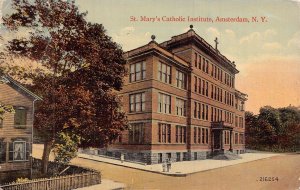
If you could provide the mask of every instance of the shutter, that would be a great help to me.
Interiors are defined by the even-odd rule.
[[[29,160],[30,153],[31,147],[30,148],[30,143],[27,142],[26,144],[26,148],[25,152],[26,150],[26,155],[25,159],[28,160]]]
[[[20,125],[21,122],[19,121],[21,120],[20,117],[20,110],[16,109],[15,111],[15,115],[14,120],[15,125]]]
[[[0,149],[0,162],[6,162],[6,142],[1,142],[0,145],[1,146]]]
[[[27,112],[24,108],[24,110],[21,110],[21,125],[26,125],[26,120]]]
[[[13,142],[9,142],[9,160],[12,161],[13,159]]]

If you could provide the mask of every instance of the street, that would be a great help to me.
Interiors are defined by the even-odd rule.
[[[283,156],[278,156],[256,161],[226,167],[198,173],[189,175],[186,177],[174,177],[122,167],[90,160],[79,158],[72,159],[72,164],[84,167],[95,169],[101,171],[103,179],[109,179],[126,184],[127,189],[166,189],[191,190],[195,189],[210,190],[229,190],[249,189],[254,190],[261,189],[284,190],[293,190],[300,189],[300,154],[287,154]],[[34,147],[33,155],[40,158],[42,154],[42,149]]]

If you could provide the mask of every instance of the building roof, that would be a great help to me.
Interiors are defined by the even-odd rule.
[[[234,73],[238,73],[239,72],[236,68],[236,66],[234,62],[232,62],[223,55],[216,49],[214,48],[207,42],[202,38],[191,28],[190,30],[185,33],[177,35],[172,37],[171,40],[166,41],[159,44],[155,42],[155,36],[151,36],[154,37],[151,42],[145,45],[128,51],[124,54],[127,59],[131,59],[133,57],[140,56],[152,50],[155,50],[164,55],[174,60],[179,63],[183,64],[184,66],[189,67],[189,63],[174,54],[169,50],[173,48],[171,47],[177,46],[183,43],[192,43],[196,45],[198,47],[203,50],[210,56],[216,60],[219,63],[230,70]]]
[[[158,54],[158,55],[163,57],[168,60],[173,62],[179,66],[185,69],[190,69],[190,65],[184,60],[172,53],[162,48],[154,39],[147,44],[126,52],[124,54],[125,58],[128,60],[143,56],[144,55],[154,53]]]
[[[7,74],[3,74],[0,79],[2,81],[14,88],[20,89],[24,94],[31,98],[35,100],[42,100],[42,98],[38,96],[29,90],[18,82],[8,75]]]
[[[236,69],[236,66],[234,62],[232,62],[222,54],[221,54],[219,50],[214,48],[207,42],[194,31],[191,26],[191,29],[185,33],[181,34],[171,37],[171,40],[170,40],[160,43],[160,46],[166,48],[166,49],[170,49],[175,46],[182,43],[192,43],[196,45],[199,49],[204,50],[207,54],[213,58],[218,62],[225,67],[229,68],[232,72],[236,73],[240,72]]]

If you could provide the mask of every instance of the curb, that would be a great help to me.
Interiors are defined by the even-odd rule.
[[[108,162],[104,161],[102,161],[92,158],[87,158],[79,156],[78,157],[82,159],[91,160],[99,162],[101,162],[113,165],[124,167],[132,169],[136,169],[137,170],[149,172],[163,175],[177,177],[185,177],[189,174],[185,174],[183,173],[184,174],[178,173],[179,174],[169,173],[160,172],[158,171],[148,170],[140,168],[136,168],[128,166],[115,163]]]
[[[92,158],[86,158],[79,156],[77,157],[84,159],[91,160],[99,162],[101,162],[113,165],[124,167],[132,169],[136,169],[137,170],[149,172],[159,174],[167,176],[176,177],[185,177],[190,175],[193,174],[209,171],[226,167],[234,166],[236,165],[248,163],[260,160],[268,159],[273,157],[282,156],[280,155],[273,155],[275,156],[262,158],[256,160],[252,160],[247,162],[239,163],[231,165],[222,166],[220,167],[207,169],[199,171],[197,171],[189,173],[167,173],[156,171],[143,169],[141,168],[135,168],[133,167],[110,162],[102,161]]]

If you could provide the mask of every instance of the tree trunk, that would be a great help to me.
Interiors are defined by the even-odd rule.
[[[44,146],[42,160],[42,166],[41,170],[42,174],[47,174],[48,168],[49,158],[51,150],[53,145],[53,141],[46,141],[45,143],[44,141]]]

